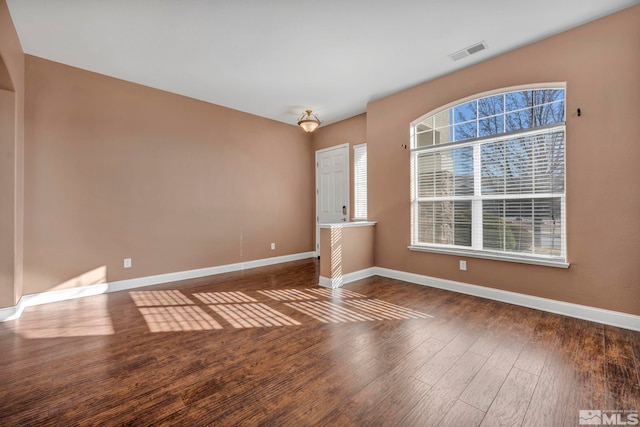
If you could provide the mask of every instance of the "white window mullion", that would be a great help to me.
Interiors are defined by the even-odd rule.
[[[416,183],[418,178],[417,175],[417,153],[412,151],[411,156],[411,169],[410,173],[411,177],[410,189],[411,205],[411,242],[413,243],[418,241],[418,230],[419,216],[417,196],[417,187],[418,187]],[[411,128],[412,138],[412,146],[415,145],[413,137],[413,127]]]
[[[472,248],[475,250],[483,250],[483,239],[482,196],[482,178],[481,155],[481,145],[478,144],[473,147],[473,160],[474,182],[474,197],[472,203]]]
[[[561,197],[560,202],[561,208],[561,212],[560,214],[561,218],[560,231],[560,235],[562,239],[561,244],[561,255],[563,259],[567,260],[566,245],[566,202],[565,197]]]
[[[475,137],[479,139],[480,133],[479,112],[479,110],[478,99],[476,99],[475,102],[476,114],[475,119],[476,133]]]
[[[506,96],[503,95],[502,97],[503,105],[502,115],[503,127],[503,132],[507,133],[507,126],[506,119],[507,115],[506,104]]]

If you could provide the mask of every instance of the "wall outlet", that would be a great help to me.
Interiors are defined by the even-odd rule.
[[[125,258],[124,261],[124,268],[131,268],[132,264],[132,262],[131,258]]]
[[[271,250],[275,250],[276,249],[276,245],[275,243],[271,243]]]
[[[459,266],[460,270],[466,271],[467,269],[467,264],[466,260],[460,260],[459,262]]]

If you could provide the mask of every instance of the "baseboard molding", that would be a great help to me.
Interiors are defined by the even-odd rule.
[[[332,278],[320,276],[318,285],[329,288],[336,288],[352,282],[376,275],[408,282],[475,296],[563,315],[632,330],[640,331],[640,316],[517,293],[417,274],[379,267],[372,267]],[[16,306],[0,308],[0,322],[18,319],[25,307],[118,291],[226,273],[315,257],[315,252],[301,253],[246,262],[144,277],[88,286],[27,295],[23,296]]]
[[[375,275],[456,292],[480,297],[572,317],[627,329],[640,331],[640,316],[609,310],[565,302],[496,289],[427,276],[378,267],[375,267]]]
[[[319,277],[319,281],[318,285],[322,287],[329,288],[341,287],[342,283],[339,284],[334,287],[334,283],[332,279],[321,275]]]
[[[160,284],[203,277],[266,266],[315,257],[315,252],[301,253],[245,262],[185,271],[170,273],[112,282],[108,284],[108,292],[113,292]]]
[[[225,273],[244,270],[315,257],[315,252],[300,253],[219,266],[156,275],[118,281],[113,282],[33,294],[23,295],[16,306],[0,308],[0,322],[18,319],[25,307],[38,305],[100,294],[125,290],[178,281],[215,275]]]
[[[11,306],[3,308],[0,308],[0,322],[11,320],[13,320],[17,318],[21,315],[22,311],[21,307],[20,302],[15,306]]]
[[[319,276],[319,286],[330,288],[338,288],[348,283],[366,278],[375,275],[375,267],[372,267],[354,272],[353,272],[333,278],[328,278],[323,276]]]

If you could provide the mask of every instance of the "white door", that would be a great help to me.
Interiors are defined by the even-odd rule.
[[[320,252],[320,244],[319,239],[320,233],[318,224],[323,223],[329,223],[344,222],[348,221],[349,215],[349,144],[345,144],[316,151],[316,211],[317,215],[316,236],[316,255],[319,256]]]

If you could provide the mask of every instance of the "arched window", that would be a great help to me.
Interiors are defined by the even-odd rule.
[[[412,249],[555,265],[566,266],[565,211],[565,91],[564,85],[550,85],[544,88],[530,87],[493,93],[465,101],[420,118],[411,124],[412,209]]]

